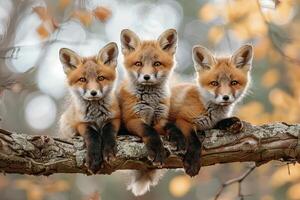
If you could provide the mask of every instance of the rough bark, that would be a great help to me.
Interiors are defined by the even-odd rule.
[[[254,126],[244,122],[245,128],[241,133],[234,135],[230,133],[217,130],[213,130],[207,131],[204,142],[203,157],[203,166],[213,165],[219,163],[244,162],[252,161],[259,165],[272,160],[289,161],[298,161],[300,157],[300,147],[298,144],[298,137],[300,134],[300,125],[289,125],[285,123],[278,123],[259,126]],[[80,137],[68,140],[46,136],[35,136],[10,132],[0,129],[0,170],[5,173],[13,173],[37,175],[49,175],[55,173],[77,173],[90,174],[84,164],[85,150],[83,141]],[[136,169],[155,168],[147,159],[147,152],[144,146],[138,138],[131,136],[118,136],[118,151],[116,160],[105,165],[99,174],[109,174],[117,170],[126,169]],[[165,147],[171,150],[171,154],[163,168],[182,168],[181,156],[178,152],[174,151],[174,147],[164,139]]]

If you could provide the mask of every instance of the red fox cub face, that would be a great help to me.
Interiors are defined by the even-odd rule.
[[[253,49],[251,45],[245,45],[240,48],[229,58],[218,58],[214,57],[210,51],[204,47],[200,46],[195,46],[193,49],[193,59],[196,71],[197,71],[197,80],[200,87],[200,91],[206,101],[210,101],[216,104],[223,105],[229,105],[233,103],[238,101],[245,93],[249,84],[250,80],[250,71],[252,64],[253,53]]]
[[[77,96],[79,96],[86,100],[99,100],[106,96],[112,89],[116,78],[116,69],[117,63],[118,49],[116,43],[109,43],[99,51],[98,55],[94,57],[81,57],[71,50],[64,48],[60,49],[59,55],[63,66],[64,71],[67,76],[68,82],[72,92]]]
[[[177,35],[176,30],[170,29],[161,34],[159,38],[155,41],[141,41],[137,35],[133,32],[125,28],[121,33],[122,52],[124,55],[124,64],[130,78],[133,83],[140,85],[152,85],[161,84],[165,82],[172,69],[174,62],[173,57],[175,53],[177,44]]]

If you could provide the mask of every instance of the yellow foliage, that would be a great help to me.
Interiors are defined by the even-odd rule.
[[[70,189],[70,187],[69,183],[64,180],[57,180],[57,181],[45,185],[45,190],[48,192],[61,192],[66,191]]]
[[[48,38],[50,34],[46,28],[42,23],[40,26],[38,26],[37,30],[36,30],[39,35],[41,38],[42,39]]]
[[[297,105],[294,105],[298,103],[293,99],[293,97],[288,94],[284,91],[280,89],[274,88],[276,89],[271,90],[271,92],[269,94],[269,99],[273,106],[276,107],[287,109],[289,109],[289,108]]]
[[[59,7],[60,9],[64,9],[68,6],[69,6],[72,1],[73,0],[60,0],[59,3]]]
[[[299,42],[295,41],[294,43],[290,43],[286,45],[283,49],[284,52],[289,56],[295,58],[297,58],[299,54],[300,46]]]
[[[93,18],[93,17],[92,13],[89,12],[85,10],[77,10],[76,12],[75,10],[72,16],[80,21],[83,25],[88,26],[90,26],[92,22]]]
[[[38,6],[33,8],[33,12],[35,12],[39,17],[42,21],[41,25],[37,28],[37,32],[42,39],[44,39],[48,38],[50,34],[56,30],[59,26],[58,22],[54,19],[46,7]]]
[[[98,18],[96,19],[98,19],[102,22],[104,22],[108,20],[111,16],[112,15],[111,10],[105,7],[101,6],[98,7],[93,10],[94,15]]]
[[[271,196],[269,195],[265,195],[263,196],[262,196],[260,200],[273,200],[275,199]]]
[[[264,111],[263,105],[259,102],[257,101],[253,101],[249,103],[239,109],[239,114],[241,115],[245,114],[245,118],[247,116],[255,116],[260,113]]]
[[[262,38],[254,47],[254,51],[255,59],[258,60],[264,58],[265,58],[265,57],[268,52],[270,48],[270,42],[268,38]]]
[[[62,192],[66,191],[70,189],[70,186],[68,182],[64,180],[58,180],[42,179],[36,180],[38,179],[32,179],[26,178],[28,179],[20,179],[15,181],[15,187],[25,191],[27,195],[27,199],[32,200],[41,200],[45,198],[43,197],[49,194],[49,193]]]
[[[291,165],[289,166],[290,170],[290,176],[289,173],[288,168],[287,166],[283,166],[277,169],[273,175],[272,174],[271,181],[271,186],[277,188],[282,186],[287,183],[294,182],[300,180],[300,165],[297,165],[293,166]]]
[[[285,1],[281,1],[280,5],[279,3],[275,10],[270,10],[268,14],[269,20],[276,24],[281,25],[288,23],[289,23],[295,13],[294,8],[293,1],[291,0],[283,0]]]
[[[169,188],[170,193],[175,197],[181,197],[183,196],[190,190],[191,186],[191,179],[186,175],[180,175],[175,177],[170,181]]]
[[[293,185],[288,189],[287,194],[288,198],[289,196],[289,199],[294,200],[299,200],[300,194],[300,183],[297,183]]]
[[[217,43],[222,39],[224,35],[224,31],[222,27],[218,26],[215,26],[211,28],[208,33],[208,38],[211,42],[216,43]]]
[[[248,27],[249,31],[250,32],[252,36],[265,36],[267,34],[267,30],[268,30],[266,25],[262,19],[260,14],[256,11],[256,12],[249,14],[247,18],[245,20],[245,24],[244,26],[245,28]]]
[[[199,18],[206,22],[208,22],[212,20],[217,17],[217,11],[218,13],[216,6],[212,4],[208,3],[207,2],[204,6],[203,5],[199,11]]]
[[[234,34],[240,39],[242,40],[246,40],[250,38],[250,36],[251,36],[248,28],[247,25],[240,23],[236,23],[238,24],[234,24],[233,27]]]
[[[278,70],[273,68],[273,69],[268,70],[262,77],[262,84],[264,87],[269,88],[273,86],[279,81],[280,75],[278,71]]]
[[[43,200],[44,198],[45,193],[44,192],[39,185],[32,185],[30,189],[28,190],[27,191],[27,199],[30,200]]]

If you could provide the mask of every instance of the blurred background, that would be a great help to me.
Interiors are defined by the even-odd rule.
[[[300,123],[300,117],[300,0],[214,0],[210,1],[198,0],[149,0],[145,1],[133,0],[0,0],[0,127],[12,131],[29,134],[57,135],[57,123],[60,114],[64,109],[62,105],[66,91],[65,77],[58,56],[58,50],[62,47],[69,47],[83,56],[95,55],[107,42],[115,41],[119,44],[119,33],[124,28],[130,28],[144,39],[153,39],[158,37],[161,32],[168,28],[177,28],[179,35],[179,47],[176,55],[177,65],[174,76],[178,80],[193,81],[194,76],[191,55],[192,45],[201,44],[220,54],[230,54],[242,44],[249,43],[255,45],[252,91],[240,105],[236,112],[241,118],[254,124],[260,124],[278,121],[284,121],[290,123]],[[47,177],[39,177],[15,175],[0,175],[0,199],[54,200],[75,199],[73,200],[128,199],[197,199],[201,200],[213,199],[223,182],[241,175],[248,167],[247,162],[204,167],[198,176],[192,179],[178,171],[170,171],[157,186],[144,196],[136,198],[126,190],[125,179],[119,172],[109,176],[92,176],[60,174]],[[242,184],[242,191],[246,199],[265,200],[300,199],[300,166],[273,162],[257,168]],[[236,184],[225,189],[220,198],[226,200],[237,199],[238,189]],[[119,62],[119,73],[121,79],[124,73],[121,67],[122,59],[120,55]]]

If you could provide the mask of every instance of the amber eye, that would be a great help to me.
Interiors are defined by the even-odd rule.
[[[235,80],[233,80],[232,82],[231,80],[231,85],[235,85],[239,84],[239,82]]]
[[[156,62],[155,61],[153,65],[156,66],[161,66],[161,62],[157,61]]]
[[[213,86],[218,86],[220,84],[216,81],[212,81],[210,84]]]
[[[86,78],[82,77],[78,79],[80,80],[78,81],[82,82],[86,82],[87,81]]]
[[[106,78],[103,76],[98,76],[97,79],[98,81],[102,81]]]
[[[142,62],[139,62],[139,61],[135,63],[135,66],[142,66]]]

